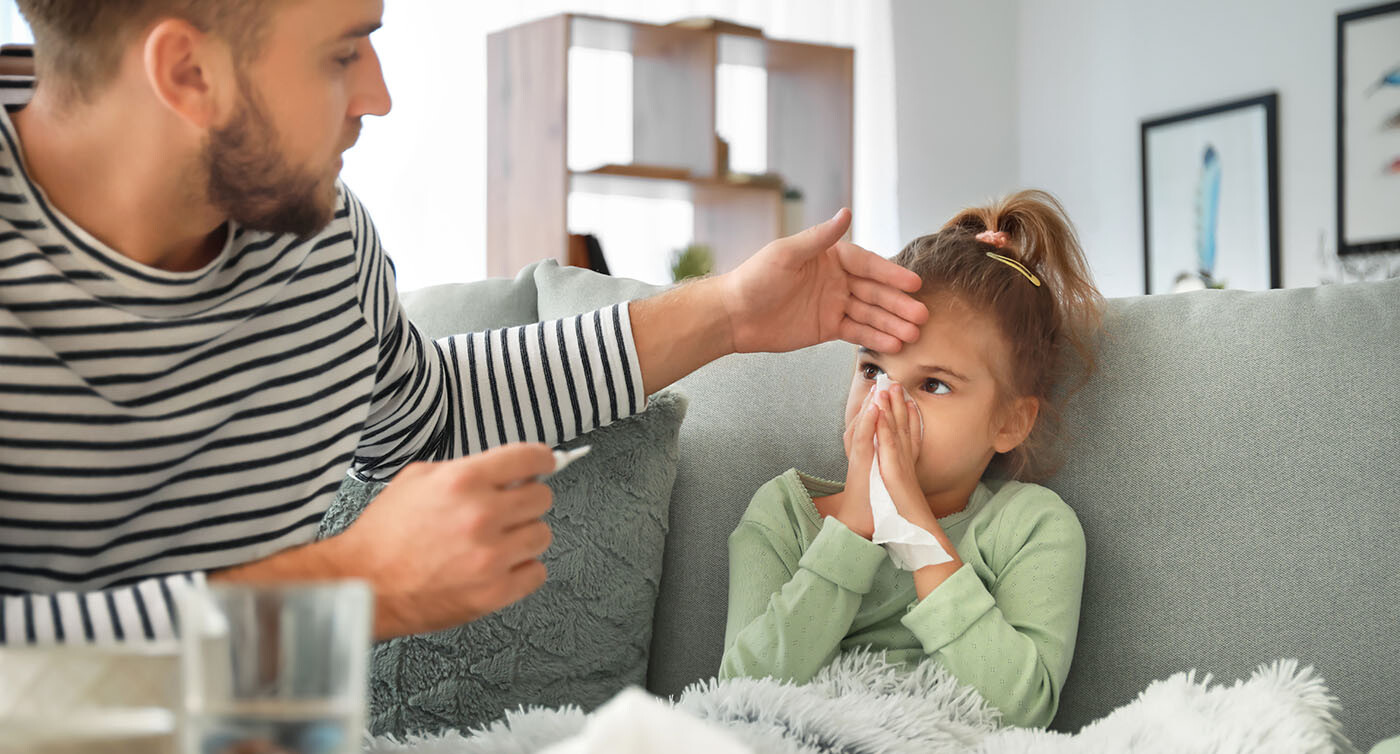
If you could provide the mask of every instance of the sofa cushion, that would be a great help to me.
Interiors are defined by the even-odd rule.
[[[821,476],[844,478],[845,461],[841,440],[845,394],[854,364],[854,347],[844,343],[832,343],[789,354],[748,354],[728,356],[677,382],[674,388],[689,397],[687,421],[681,429],[677,478],[673,495],[647,687],[655,693],[673,696],[695,680],[714,676],[720,663],[727,606],[728,570],[727,539],[758,487],[794,465]],[[541,318],[568,316],[619,301],[653,295],[661,288],[545,263],[535,269]]]
[[[1288,656],[1314,666],[1343,705],[1339,719],[1360,749],[1400,730],[1400,654],[1396,631],[1400,619],[1400,356],[1400,280],[1388,282],[1260,292],[1215,291],[1113,300],[1109,312],[1099,372],[1067,407],[1067,464],[1049,484],[1076,510],[1087,536],[1088,559],[1079,638],[1055,728],[1071,731],[1135,697],[1151,680],[1196,667],[1223,679],[1246,678],[1257,664]]]
[[[401,293],[401,302],[410,319],[426,337],[436,339],[456,334],[481,331],[537,322],[536,287],[533,278],[535,264],[524,268],[514,279],[492,279],[468,283],[438,285]]]
[[[435,633],[394,639],[374,646],[371,665],[369,727],[375,735],[466,729],[483,725],[522,705],[577,705],[591,710],[629,685],[641,685],[645,679],[669,503],[676,468],[678,431],[685,413],[685,400],[677,394],[666,392],[653,396],[647,411],[576,438],[564,447],[591,444],[592,453],[549,479],[555,505],[545,517],[556,538],[542,559],[550,571],[546,585],[526,599],[472,623]],[[384,485],[347,480],[322,524],[322,537],[344,530]]]

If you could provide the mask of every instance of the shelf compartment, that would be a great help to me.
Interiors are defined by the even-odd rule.
[[[697,30],[617,20],[572,14],[569,18],[570,46],[585,53],[592,50],[631,55],[631,98],[632,162],[686,168],[696,175],[714,175],[716,161],[713,124],[715,120],[714,71],[717,57],[714,34]],[[569,92],[571,118],[576,120],[590,111],[585,92],[593,83],[570,72]],[[615,117],[616,113],[600,113],[599,118]]]
[[[734,107],[755,114],[763,127],[744,125],[743,163],[732,167],[779,175],[802,195],[801,211],[792,224],[816,224],[850,203],[853,183],[853,53],[851,49],[565,13],[490,34],[488,40],[488,274],[507,277],[540,258],[567,259],[572,197],[592,195],[682,200],[685,204],[657,240],[656,257],[669,256],[671,239],[693,225],[693,242],[712,246],[719,272],[731,269],[783,232],[784,194],[777,186],[730,181],[716,161],[718,131],[733,135],[733,125],[719,126],[716,115],[718,67],[762,66],[733,89],[744,92]],[[612,82],[607,94],[581,95],[569,61],[576,52],[606,50],[609,63],[598,67]],[[569,138],[584,127],[614,129],[605,136],[605,147],[571,161],[578,149]],[[647,209],[628,200],[603,213],[619,226],[649,222]],[[625,163],[624,167],[594,170],[605,163]],[[656,168],[681,171],[657,178]],[[632,135],[612,137],[631,126]],[[626,53],[625,62],[611,53]]]
[[[781,189],[773,186],[738,183],[705,178],[659,178],[646,175],[585,172],[571,174],[571,193],[629,197],[648,200],[689,203],[692,208],[691,240],[709,246],[714,253],[716,271],[733,269],[766,244],[779,237],[781,232],[783,204]],[[577,232],[589,224],[571,216],[569,226],[571,231]],[[598,233],[603,243],[604,254],[608,253],[608,231],[588,228]],[[669,254],[670,250],[658,248],[657,255]]]

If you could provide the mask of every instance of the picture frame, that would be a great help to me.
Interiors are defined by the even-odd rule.
[[[1376,253],[1400,250],[1400,2],[1391,2],[1338,14],[1336,35],[1337,75],[1336,96],[1337,250],[1339,255]]]
[[[1147,294],[1218,287],[1258,290],[1281,287],[1279,215],[1277,93],[1273,92],[1142,120],[1140,149],[1142,182],[1144,290]]]

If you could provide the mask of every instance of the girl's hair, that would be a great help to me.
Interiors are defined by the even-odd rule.
[[[1027,189],[984,207],[963,209],[938,232],[917,238],[892,260],[918,274],[924,282],[919,296],[927,301],[948,296],[992,317],[1010,347],[1010,374],[997,374],[999,411],[1005,411],[1017,397],[1036,397],[1041,409],[1027,440],[1014,450],[994,458],[989,469],[1010,479],[1040,480],[1054,474],[1060,463],[1055,451],[1060,425],[1060,407],[1073,391],[1055,395],[1055,381],[1075,355],[1081,360],[1083,380],[1094,370],[1093,341],[1101,324],[1104,299],[1093,283],[1074,229],[1061,205],[1050,193]],[[1006,234],[1002,247],[976,237],[987,230]],[[989,251],[1023,265],[1025,271],[988,255]]]

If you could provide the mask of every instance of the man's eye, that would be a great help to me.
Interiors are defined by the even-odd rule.
[[[342,57],[337,57],[336,62],[343,67],[348,67],[360,58],[360,54],[358,50],[349,55]]]
[[[861,373],[865,380],[874,380],[879,375],[881,371],[879,367],[872,364],[866,363],[861,366]]]

